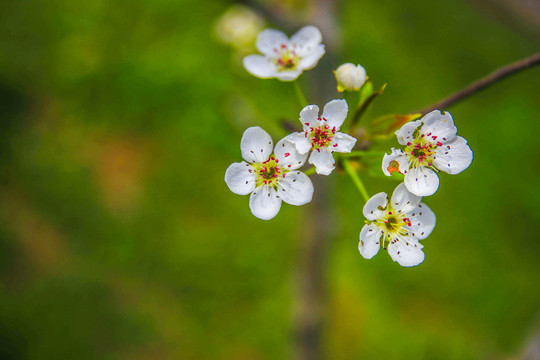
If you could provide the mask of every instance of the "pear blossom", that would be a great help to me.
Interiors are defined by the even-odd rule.
[[[434,214],[425,204],[421,202],[422,198],[409,192],[402,182],[394,190],[391,201],[385,192],[379,193],[370,198],[363,209],[363,214],[368,220],[360,232],[359,251],[364,258],[370,259],[377,254],[381,246],[387,251],[393,260],[402,266],[409,267],[418,265],[424,261],[423,245],[419,241],[429,236],[435,225],[436,219]]]
[[[316,66],[318,62],[325,52],[320,31],[315,26],[306,26],[302,28],[289,39],[283,32],[272,29],[267,29],[260,32],[257,38],[256,46],[262,55],[250,55],[244,58],[243,63],[247,71],[256,77],[265,79],[270,78],[276,78],[283,81],[293,81],[305,70],[309,70]]]
[[[306,154],[312,149],[309,159],[309,163],[314,165],[318,174],[325,175],[329,175],[333,170],[335,161],[333,157],[333,152],[348,153],[352,150],[357,140],[350,135],[338,132],[347,115],[348,107],[345,100],[333,100],[325,105],[322,115],[319,116],[319,108],[315,105],[307,105],[300,113],[300,121],[302,124],[304,132],[293,133],[285,138],[294,143],[300,154]]]
[[[434,194],[439,186],[438,170],[451,174],[457,174],[465,170],[472,162],[473,154],[465,139],[457,134],[457,129],[449,112],[436,110],[427,114],[421,119],[407,123],[395,133],[400,144],[406,146],[403,150],[392,148],[390,154],[385,154],[382,164],[383,172],[389,176],[395,171],[405,175],[404,180],[405,185],[409,191],[418,196],[429,196]]]
[[[366,80],[366,72],[364,68],[360,65],[355,65],[351,63],[345,63],[338,67],[334,72],[337,83],[337,89],[339,92],[348,91],[358,91],[365,82]]]
[[[269,134],[260,127],[250,127],[244,133],[240,144],[242,156],[245,161],[231,164],[225,172],[225,182],[232,192],[241,195],[250,194],[249,206],[254,216],[264,220],[269,220],[276,216],[280,209],[282,201],[290,204],[299,206],[309,203],[312,199],[314,189],[311,181],[308,176],[297,170],[306,162],[307,154],[299,154],[293,143],[283,139],[278,142],[273,152],[273,143]]]

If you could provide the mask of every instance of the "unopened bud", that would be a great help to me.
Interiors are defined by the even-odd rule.
[[[360,65],[355,65],[351,63],[347,63],[338,67],[338,68],[334,73],[338,84],[337,88],[339,92],[348,91],[358,91],[366,80],[366,72],[364,68]]]

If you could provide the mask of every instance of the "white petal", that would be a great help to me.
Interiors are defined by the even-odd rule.
[[[350,153],[357,141],[357,139],[347,134],[337,132],[334,136],[331,143],[330,142],[330,147],[333,151],[343,153]]]
[[[247,162],[254,163],[260,163],[267,160],[270,155],[271,155],[273,147],[273,143],[269,134],[260,127],[249,127],[244,133],[241,142],[241,148],[242,156]]]
[[[285,138],[279,141],[276,145],[274,152],[276,158],[279,162],[278,165],[285,170],[294,170],[300,167],[304,164],[308,157],[308,153],[300,154],[295,144],[287,139],[291,136],[290,135]],[[304,135],[300,133],[303,136]]]
[[[363,209],[363,214],[365,218],[371,221],[374,221],[380,218],[385,214],[384,209],[386,209],[388,202],[388,195],[383,192],[376,194],[369,199],[365,205]]]
[[[400,183],[393,192],[391,202],[392,200],[392,206],[396,211],[404,213],[408,213],[419,205],[422,199],[421,197],[415,195],[408,191],[404,183]]]
[[[302,56],[298,65],[299,68],[303,70],[308,70],[314,68],[325,53],[325,49],[324,45],[317,45],[314,49],[308,52],[306,52],[306,54]]]
[[[305,107],[304,107],[300,113],[300,121],[303,125],[304,131],[309,130],[310,127],[315,127],[315,124],[317,121],[318,116],[319,112],[319,107],[316,105],[309,105]]]
[[[331,129],[335,126],[337,131],[343,123],[347,116],[348,106],[346,100],[337,99],[331,101],[326,104],[324,108],[322,118],[327,118],[327,123]]]
[[[281,205],[281,200],[278,196],[276,190],[269,186],[260,186],[253,191],[250,197],[249,206],[251,210],[253,215],[263,220],[269,220],[276,216],[280,209]]]
[[[335,161],[330,151],[325,148],[321,148],[313,151],[312,152],[308,162],[314,165],[316,169],[317,174],[324,175],[328,175],[332,172],[335,167],[334,165]]]
[[[398,130],[395,133],[397,137],[398,142],[402,145],[407,145],[408,141],[412,143],[414,139],[413,135],[415,131],[422,123],[420,120],[415,120],[404,125]]]
[[[436,219],[435,215],[431,209],[424,203],[420,203],[415,208],[411,210],[407,216],[410,221],[411,226],[406,226],[404,227],[410,234],[416,238],[420,239],[424,239],[430,235],[433,230],[436,223]]]
[[[392,259],[400,264],[401,266],[408,267],[416,266],[423,262],[425,258],[425,256],[422,250],[423,246],[415,239],[412,237],[399,237],[397,241],[392,241],[388,246],[388,252]]]
[[[291,44],[295,45],[295,50],[298,55],[302,57],[306,54],[312,52],[322,41],[322,35],[318,28],[311,26],[306,26],[302,28],[291,37]]]
[[[276,73],[275,77],[280,80],[283,81],[292,81],[298,78],[298,77],[302,72],[302,70],[298,69],[300,70],[280,71],[276,72]]]
[[[311,148],[312,145],[310,140],[305,136],[305,133],[293,133],[289,135],[285,138],[285,139],[294,144],[295,144],[297,151],[301,154],[307,154]]]
[[[439,179],[437,175],[433,170],[423,167],[416,167],[418,168],[409,169],[408,173],[405,176],[404,181],[405,185],[410,192],[418,196],[430,196],[434,194],[437,190],[439,186]]]
[[[473,154],[470,148],[467,144],[467,140],[457,135],[453,140],[444,144],[436,149],[436,157],[434,160],[434,165],[440,170],[452,174],[457,174],[468,168],[471,163],[473,158]]]
[[[227,185],[232,192],[236,194],[242,195],[246,195],[252,192],[255,188],[255,182],[256,178],[255,173],[251,165],[245,162],[239,163],[234,163],[230,165],[226,171],[225,176],[225,181]]]
[[[309,177],[302,172],[298,171],[285,173],[285,177],[279,179],[278,188],[278,194],[284,202],[288,203],[288,204],[300,206],[311,202],[314,190],[313,185]]]
[[[376,225],[370,225],[365,224],[360,233],[360,241],[358,247],[361,255],[366,259],[370,259],[375,256],[378,252],[380,248],[380,241],[381,233],[379,229]]]
[[[274,63],[269,59],[261,55],[249,55],[243,59],[244,66],[249,73],[256,77],[264,79],[272,78],[277,76],[277,69]]]
[[[262,53],[268,56],[272,57],[276,57],[276,50],[278,50],[282,44],[288,44],[289,42],[288,37],[282,32],[277,30],[271,29],[267,29],[260,32],[257,38],[256,45],[257,49]]]
[[[457,130],[454,124],[452,117],[449,112],[444,112],[444,115],[440,110],[436,110],[431,112],[424,116],[421,120],[424,124],[420,132],[426,136],[432,137],[435,136],[438,138],[432,140],[445,141],[450,141],[456,136]]]
[[[385,154],[383,158],[382,165],[382,169],[385,175],[389,176],[396,171],[402,174],[406,175],[409,169],[409,163],[406,154],[400,149],[391,148],[391,154]]]

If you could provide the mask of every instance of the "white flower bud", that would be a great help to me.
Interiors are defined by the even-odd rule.
[[[254,48],[255,40],[258,34],[264,26],[264,20],[248,7],[240,5],[233,5],[217,19],[215,26],[215,34],[218,40],[224,44],[229,45],[242,52],[250,52]]]
[[[337,88],[339,92],[348,91],[358,91],[364,83],[366,79],[366,72],[364,68],[360,65],[355,65],[351,63],[347,63],[338,67],[338,68],[334,73],[338,84]]]

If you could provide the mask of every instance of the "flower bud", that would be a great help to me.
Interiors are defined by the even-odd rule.
[[[364,83],[366,79],[366,72],[364,68],[360,65],[355,65],[351,63],[347,63],[338,67],[338,68],[334,73],[338,84],[337,88],[339,92],[348,91],[358,91]]]

